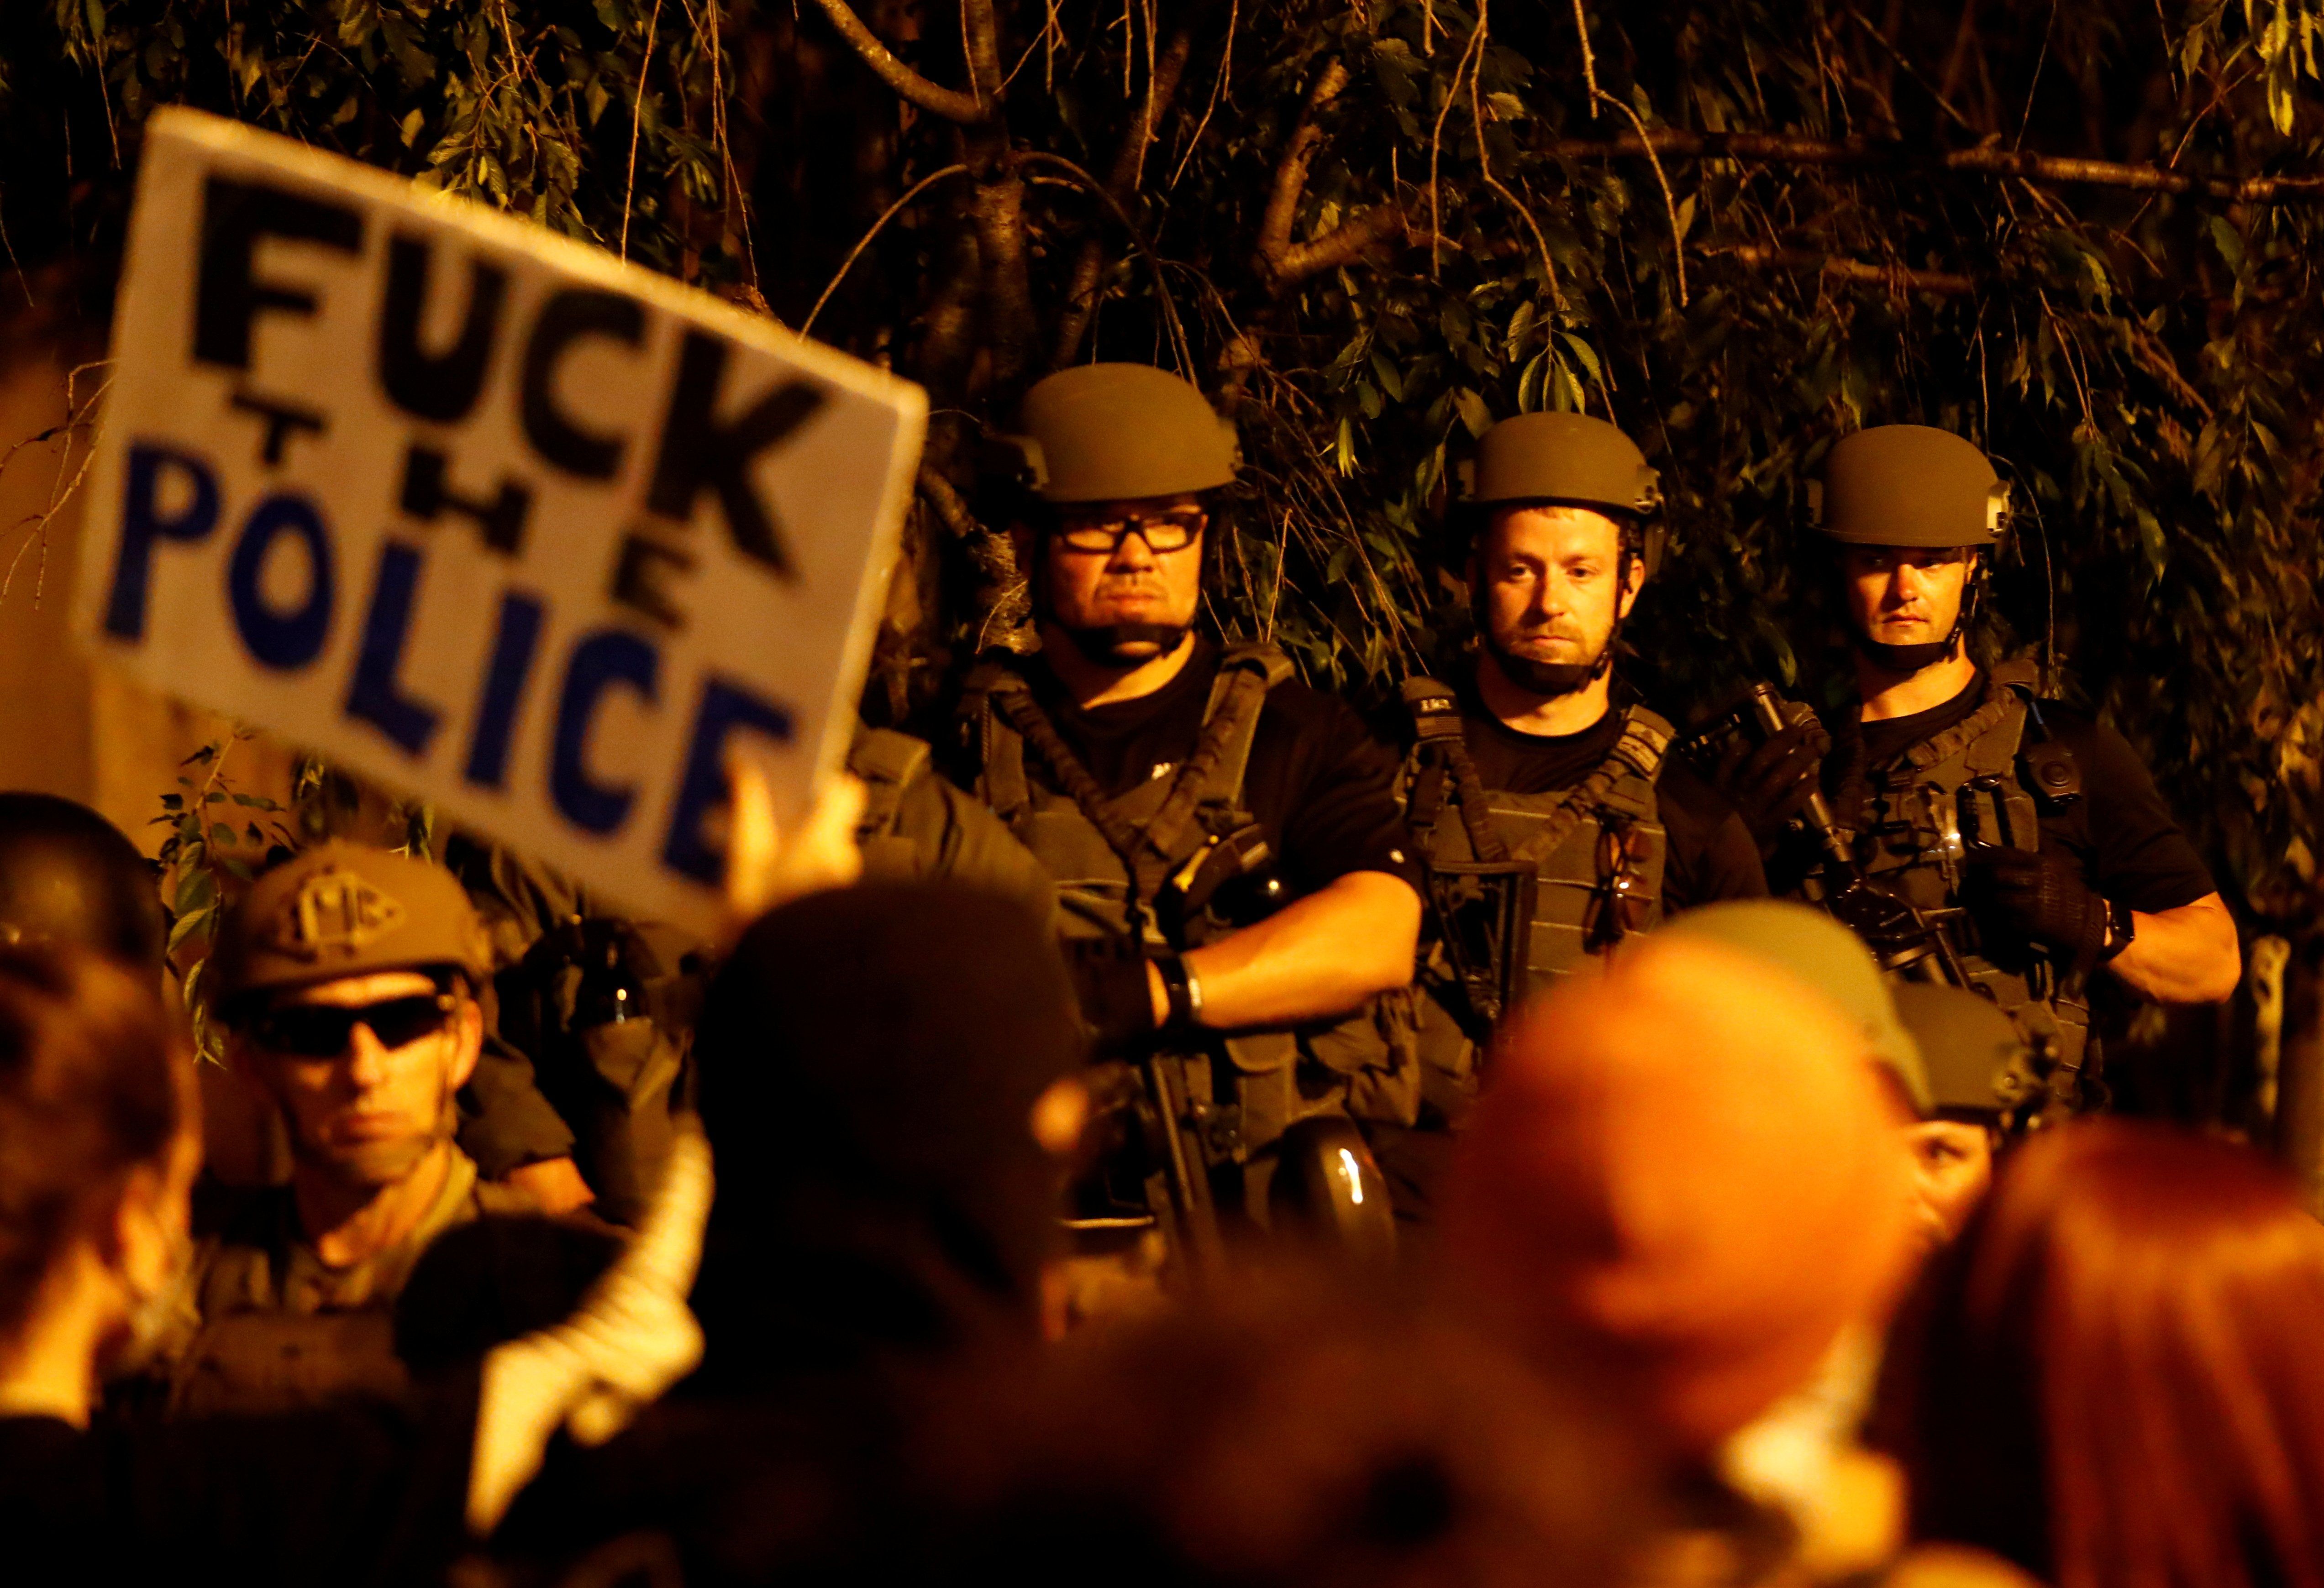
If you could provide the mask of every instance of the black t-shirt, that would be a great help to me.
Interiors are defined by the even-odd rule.
[[[1665,914],[1722,899],[1766,896],[1767,889],[1757,845],[1732,806],[1677,757],[1665,757],[1655,788],[1669,841],[1662,901]],[[1471,698],[1464,702],[1465,743],[1484,787],[1526,795],[1576,787],[1600,766],[1614,748],[1624,726],[1624,712],[1609,710],[1592,727],[1571,735],[1536,735],[1509,727]]]
[[[1368,870],[1394,874],[1419,892],[1423,885],[1419,857],[1393,796],[1397,758],[1339,697],[1288,681],[1269,692],[1258,721],[1244,785],[1244,805],[1262,826],[1281,861],[1285,881],[1298,894],[1311,893],[1351,872]],[[1198,639],[1196,651],[1176,678],[1148,696],[1093,708],[1074,706],[1047,669],[1036,665],[1028,673],[1035,696],[1096,783],[1111,797],[1120,797],[1149,780],[1170,776],[1196,747],[1221,654],[1207,639]],[[1028,776],[1047,780],[1038,754],[1028,754]]]
[[[2216,885],[2200,858],[2177,824],[2137,755],[2113,729],[2053,702],[2039,702],[2042,723],[2050,737],[2070,751],[2080,773],[2082,797],[2059,809],[2036,801],[2042,847],[2069,852],[2080,862],[2085,879],[2100,894],[2147,914],[2180,907],[2216,892]],[[1988,679],[1982,671],[1966,690],[1941,706],[1904,717],[1840,727],[1835,753],[1826,760],[1827,792],[1841,802],[1853,759],[1847,739],[1860,732],[1863,766],[1875,772],[1969,716],[1987,700]],[[2043,731],[2029,721],[2028,743]]]

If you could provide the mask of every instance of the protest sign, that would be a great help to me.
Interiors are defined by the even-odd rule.
[[[763,761],[788,820],[843,760],[926,419],[919,389],[597,249],[381,171],[198,112],[160,111],[146,130],[74,615],[92,649],[150,686],[263,728],[564,869],[642,914],[701,928],[715,918],[723,757],[735,748]]]

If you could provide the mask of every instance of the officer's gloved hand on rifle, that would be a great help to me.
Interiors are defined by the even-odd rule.
[[[1803,706],[1793,706],[1793,718],[1784,729],[1753,748],[1738,743],[1721,758],[1714,777],[1720,791],[1735,807],[1764,853],[1770,851],[1820,786],[1822,759],[1831,749],[1833,741],[1812,711]]]
[[[1154,1035],[1155,1024],[1146,956],[1140,944],[1125,938],[1102,938],[1074,941],[1068,950],[1068,967],[1084,1023],[1091,1030],[1096,1059],[1115,1059],[1131,1056]]]
[[[1994,846],[1975,846],[1968,850],[1964,898],[1982,930],[2052,954],[2061,974],[2082,978],[2096,966],[2107,941],[2108,908],[2103,897],[2089,886],[2072,859],[2055,853]]]

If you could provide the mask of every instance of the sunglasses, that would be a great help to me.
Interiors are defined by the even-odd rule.
[[[1159,554],[1183,550],[1193,543],[1208,524],[1209,514],[1202,509],[1188,509],[1154,516],[1106,516],[1066,514],[1058,527],[1057,538],[1066,548],[1084,553],[1113,553],[1129,535],[1136,532],[1152,552]]]
[[[303,1004],[272,1006],[254,1016],[249,1030],[250,1039],[263,1049],[284,1055],[313,1059],[335,1058],[347,1051],[356,1025],[367,1026],[384,1049],[396,1050],[443,1031],[449,1023],[457,1002],[449,993],[429,993],[407,996],[358,1006]]]

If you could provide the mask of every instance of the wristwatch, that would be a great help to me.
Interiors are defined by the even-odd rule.
[[[2098,962],[2103,963],[2115,958],[2135,941],[2135,932],[2134,913],[2128,904],[2119,900],[2106,899],[2107,921],[2105,938],[2098,955]]]
[[[1167,952],[1154,956],[1154,962],[1164,984],[1168,1009],[1168,1026],[1187,1029],[1199,1025],[1203,1005],[1201,984],[1192,967],[1177,953]]]

